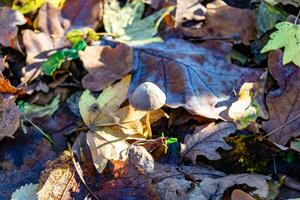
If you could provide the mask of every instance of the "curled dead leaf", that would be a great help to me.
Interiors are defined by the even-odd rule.
[[[8,47],[9,47],[11,42],[17,35],[18,30],[17,26],[25,24],[27,21],[23,15],[23,14],[8,7],[0,7],[0,43],[5,46]]]
[[[218,148],[222,148],[225,150],[229,150],[233,148],[224,141],[224,137],[228,136],[236,131],[236,127],[234,123],[228,122],[222,122],[217,124],[213,123],[206,126],[201,126],[197,127],[192,135],[188,135],[185,137],[184,144],[182,144],[181,152],[181,156],[188,158],[195,163],[198,155],[203,155],[211,160],[216,160],[221,158],[220,154],[217,151]]]

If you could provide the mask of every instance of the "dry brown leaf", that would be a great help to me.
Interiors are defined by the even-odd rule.
[[[1,71],[0,73],[0,93],[13,94],[19,94],[23,91],[22,90],[15,87],[11,85],[10,81],[3,78],[1,74]]]
[[[26,51],[27,56],[26,59],[26,64],[29,66],[24,67],[22,71],[23,75],[21,79],[22,83],[28,83],[33,80],[37,78],[40,74],[41,72],[39,68],[43,62],[47,60],[47,51],[54,49],[54,45],[52,40],[49,35],[45,33],[39,32],[41,33],[36,33],[31,30],[24,30],[23,33],[23,41]]]
[[[27,21],[23,15],[23,14],[8,7],[0,7],[0,44],[9,47],[14,38],[17,36],[18,28],[19,27],[16,26],[25,24]]]
[[[236,189],[232,192],[231,196],[231,200],[257,200],[255,199],[247,193],[241,190],[237,189]]]
[[[0,141],[5,137],[13,137],[14,134],[19,127],[20,123],[20,119],[21,115],[18,108],[14,102],[14,100],[5,97],[0,94]]]
[[[117,80],[121,79],[124,76],[130,72],[132,67],[132,49],[124,44],[120,44],[113,48],[106,46],[93,46],[87,47],[85,51],[79,52],[79,56],[83,62],[85,68],[89,73],[82,79],[82,83],[83,87],[92,91],[100,91],[107,87]]]
[[[206,8],[200,3],[204,0],[177,0],[176,19],[176,27],[182,30],[185,35],[188,35],[188,33],[192,34],[193,33],[194,29],[199,29],[202,25],[205,19]]]
[[[262,127],[268,134],[277,128],[280,128],[273,133],[267,138],[273,142],[282,145],[286,145],[288,141],[294,137],[300,136],[300,118],[293,120],[296,116],[300,114],[300,68],[299,68],[291,64],[284,66],[283,67],[282,60],[283,53],[279,50],[269,53],[268,65],[270,73],[278,83],[279,87],[277,90],[271,91],[268,93],[266,102],[269,110],[270,120],[262,122]],[[284,124],[288,122],[292,120],[289,124]],[[281,128],[279,127],[284,126]]]
[[[263,72],[255,69],[243,68],[227,63],[224,58],[231,50],[231,44],[214,41],[205,42],[197,46],[191,43],[181,40],[171,39],[163,43],[154,43],[135,49],[134,58],[134,67],[128,96],[130,96],[137,87],[142,83],[147,82],[151,82],[157,85],[166,94],[167,98],[166,105],[172,108],[183,107],[193,115],[200,115],[209,118],[217,119],[221,118],[220,113],[227,110],[227,108],[236,98],[233,91],[238,91],[244,82],[257,81]],[[226,111],[221,115],[228,119]]]
[[[102,18],[103,6],[103,0],[66,0],[64,6],[61,10],[56,8],[55,6],[50,3],[46,3],[39,11],[37,21],[38,19],[38,26],[41,31],[54,36],[58,37],[57,41],[61,40],[65,33],[69,30],[74,29],[78,29],[86,27],[96,29],[101,22]]]
[[[216,160],[221,158],[220,154],[216,151],[219,148],[226,150],[233,148],[225,142],[223,138],[228,136],[236,131],[236,124],[229,122],[222,122],[217,124],[213,123],[206,126],[201,126],[197,127],[192,135],[187,135],[185,138],[184,143],[181,148],[181,156],[189,159],[195,163],[198,155],[203,155],[211,160]]]
[[[79,183],[75,178],[76,172],[72,160],[71,154],[68,152],[64,152],[56,159],[47,163],[45,169],[40,176],[38,194],[38,200],[67,200],[72,199],[72,193],[78,193]]]
[[[113,172],[111,180],[101,183],[101,189],[95,193],[102,199],[112,200],[117,199],[128,199],[135,198],[133,199],[153,200],[157,200],[159,199],[154,187],[151,183],[151,181],[142,171],[137,169],[134,165],[127,162],[121,161],[111,161],[114,167]]]
[[[238,35],[242,39],[237,41],[239,42],[241,41],[248,46],[250,41],[255,39],[256,35],[256,30],[255,15],[253,11],[248,9],[241,9],[229,6],[221,0],[215,0],[211,3],[207,4],[207,10],[205,15],[206,21],[203,27],[199,29],[188,32],[188,36],[197,37],[211,38],[218,37],[231,37],[234,35]],[[235,42],[238,40],[232,40]]]
[[[199,186],[202,194],[204,195],[206,199],[218,200],[221,199],[224,192],[227,188],[237,185],[241,185],[245,184],[256,189],[251,193],[256,195],[261,198],[265,198],[267,197],[269,192],[269,188],[268,184],[266,180],[269,180],[270,178],[266,176],[255,174],[233,174],[235,175],[230,175],[220,178],[214,179],[210,178],[206,178],[201,182]]]

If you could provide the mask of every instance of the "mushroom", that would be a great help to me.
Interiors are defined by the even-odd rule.
[[[166,96],[164,92],[156,85],[154,83],[148,82],[144,82],[136,88],[134,92],[132,94],[129,99],[129,103],[135,108],[139,110],[146,111],[151,111],[160,109],[166,102]]]

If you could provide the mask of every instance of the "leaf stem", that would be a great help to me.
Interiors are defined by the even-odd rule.
[[[300,8],[296,18],[294,22],[294,25],[297,25],[298,20],[300,16]]]
[[[298,119],[299,117],[300,119],[300,113],[298,114],[293,118],[280,126],[269,133],[263,136],[264,138],[269,136],[270,135],[274,133],[280,129],[284,127],[290,123]]]

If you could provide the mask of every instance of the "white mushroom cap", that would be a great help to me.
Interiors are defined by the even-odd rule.
[[[145,82],[137,87],[130,97],[129,99],[129,103],[135,108],[139,110],[148,111],[157,110],[161,108],[166,102],[166,96],[162,90],[156,85],[150,82]]]

